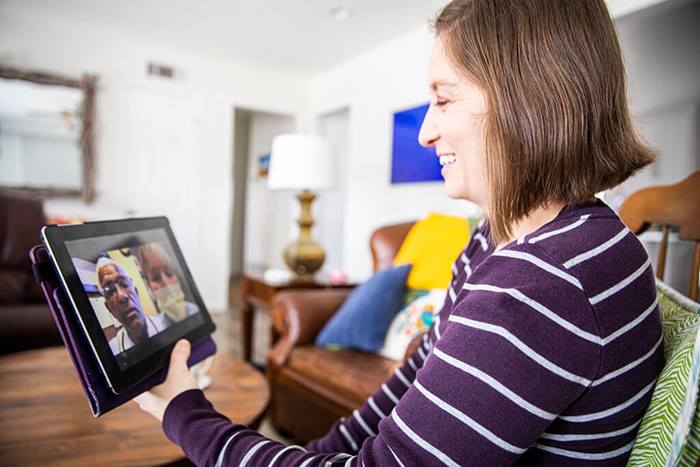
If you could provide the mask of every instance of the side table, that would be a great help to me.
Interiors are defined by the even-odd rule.
[[[257,310],[269,313],[273,301],[277,293],[284,290],[299,289],[351,288],[357,284],[348,283],[338,284],[331,282],[328,276],[320,273],[307,277],[293,277],[286,280],[270,281],[265,279],[265,266],[248,267],[241,276],[240,291],[240,305],[243,346],[243,361],[250,361],[252,352],[253,323],[254,315]],[[276,337],[273,329],[270,329],[271,335],[273,344]]]

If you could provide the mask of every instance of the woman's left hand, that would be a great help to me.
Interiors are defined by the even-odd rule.
[[[199,389],[197,382],[187,366],[187,361],[190,354],[190,343],[185,339],[181,339],[172,350],[167,376],[165,381],[161,384],[138,396],[134,399],[141,409],[149,413],[162,422],[164,413],[169,403],[179,394],[190,389]]]

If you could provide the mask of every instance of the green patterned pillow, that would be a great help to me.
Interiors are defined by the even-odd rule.
[[[666,363],[656,384],[650,405],[642,421],[628,464],[636,466],[662,466],[673,465],[694,466],[700,457],[700,413],[697,409],[698,381],[700,374],[700,304],[690,300],[660,281],[657,281],[657,293],[663,320],[664,351]]]

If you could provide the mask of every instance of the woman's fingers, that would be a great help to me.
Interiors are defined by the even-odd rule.
[[[181,338],[173,349],[171,355],[169,367],[169,375],[186,373],[190,370],[187,365],[187,361],[190,355],[191,348],[189,341]]]

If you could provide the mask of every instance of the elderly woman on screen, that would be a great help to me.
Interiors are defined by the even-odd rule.
[[[156,305],[165,318],[165,323],[169,326],[183,320],[199,311],[198,307],[194,303],[187,301],[175,262],[160,244],[154,242],[137,247],[137,256],[145,279],[155,299]]]
[[[186,367],[187,343],[175,347],[167,382],[139,399],[141,406],[163,420],[164,432],[197,464],[236,465],[490,465],[624,465],[664,360],[653,273],[645,250],[611,209],[593,195],[618,184],[654,160],[652,152],[636,137],[627,106],[623,63],[615,29],[603,0],[454,0],[443,9],[435,21],[436,39],[429,63],[431,103],[420,133],[420,143],[434,148],[440,158],[448,196],[475,202],[487,215],[458,259],[444,306],[416,352],[353,415],[338,421],[327,435],[304,446],[284,446],[219,415],[196,387]]]

